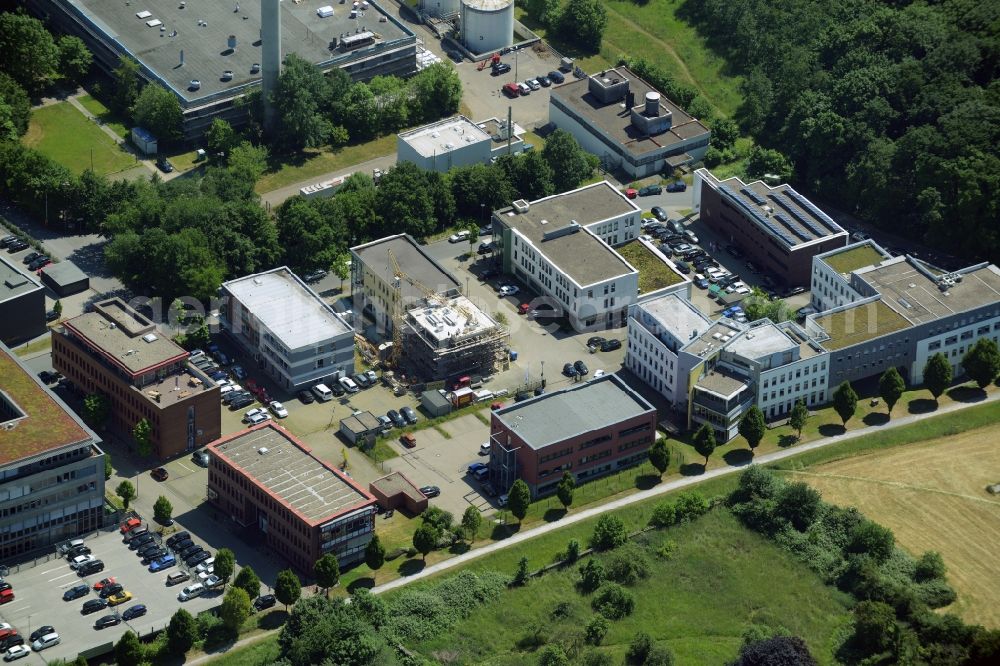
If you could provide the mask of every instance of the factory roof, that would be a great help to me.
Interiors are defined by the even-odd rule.
[[[564,105],[585,122],[620,144],[627,151],[635,157],[669,148],[673,144],[699,136],[709,134],[708,128],[687,113],[664,95],[660,95],[660,114],[668,112],[672,114],[671,128],[665,132],[651,137],[646,135],[633,126],[628,112],[623,114],[622,99],[604,103],[591,93],[589,78],[570,80],[552,89],[551,98],[553,103]],[[605,70],[599,78],[616,79],[628,79],[629,91],[635,95],[636,103],[641,104],[647,92],[659,92],[624,66],[613,69]]]
[[[863,241],[816,256],[828,265],[831,269],[840,274],[848,274],[858,269],[877,264],[892,257],[880,249],[873,241]]]
[[[262,63],[261,35],[261,0],[168,1],[140,0],[124,3],[120,0],[57,0],[72,14],[90,26],[117,50],[130,54],[148,68],[187,102],[192,103],[220,92],[231,91],[261,80],[260,72],[252,72],[252,65]],[[319,17],[316,3],[281,2],[280,9],[282,20],[281,36],[283,53],[293,52],[312,63],[322,63],[341,56],[349,59],[350,55],[330,48],[343,35],[375,27],[382,43],[412,37],[412,33],[390,15],[385,23],[379,22],[380,9],[373,3],[355,19],[350,18],[351,6],[334,4],[333,16]],[[188,84],[193,78],[201,81],[200,90],[190,90]],[[230,35],[236,38],[235,50],[229,47]],[[223,74],[227,69],[234,74],[228,81]]]
[[[447,293],[455,289],[460,289],[461,285],[453,275],[433,258],[407,233],[384,238],[351,248],[352,252],[362,261],[369,271],[378,275],[389,284],[394,283],[394,270],[388,254],[391,250],[401,270],[408,276],[436,293]],[[426,294],[420,289],[409,283],[406,279],[401,279],[400,286],[404,300],[410,302],[424,298]]]
[[[509,406],[493,412],[494,418],[517,434],[531,448],[537,450],[579,435],[599,430],[632,418],[655,411],[652,405],[614,374],[605,376],[570,386],[561,390],[541,395]]]
[[[188,357],[188,352],[169,339],[161,335],[152,322],[119,299],[115,298],[94,305],[93,310],[63,322],[63,326],[79,341],[128,374],[136,376],[181,362]]]
[[[420,335],[437,347],[443,346],[451,340],[460,340],[468,336],[474,336],[497,326],[496,322],[465,296],[459,296],[448,299],[442,303],[428,302],[423,306],[410,309],[407,314],[411,324],[419,331]]]
[[[422,157],[429,158],[459,149],[471,143],[488,142],[492,139],[489,134],[465,116],[460,115],[445,119],[399,134],[399,139],[411,146]]]
[[[96,437],[64,403],[52,392],[43,386],[31,370],[18,359],[8,347],[0,343],[0,437],[0,465],[38,455],[50,450],[77,443],[96,442]]]
[[[997,305],[1000,300],[1000,269],[991,264],[982,264],[952,273],[938,273],[920,261],[909,257],[899,257],[879,265],[857,271],[856,275],[882,295],[883,301],[915,324],[921,324],[951,315],[988,305]],[[942,280],[948,280],[944,290],[939,286]]]
[[[847,232],[825,213],[787,184],[771,186],[759,180],[747,184],[735,176],[721,181],[705,169],[699,169],[699,173],[707,184],[717,190],[745,217],[786,248],[809,245],[832,237],[841,236],[847,239]]]
[[[231,294],[291,351],[323,343],[332,338],[352,331],[351,327],[309,287],[285,266],[270,271],[247,276],[223,283],[223,288]]]
[[[12,262],[0,256],[0,302],[5,301],[42,288],[41,284],[32,276],[23,271]]]
[[[540,252],[581,287],[635,272],[634,268],[606,243],[585,228],[612,218],[633,213],[639,214],[640,210],[606,180],[579,189],[529,202],[526,212],[519,212],[513,207],[500,210],[495,213],[502,223],[519,232]]]
[[[229,435],[209,445],[213,455],[243,475],[263,491],[288,508],[306,522],[314,526],[374,503],[374,498],[349,477],[312,454],[311,450],[284,429],[272,423],[266,423],[254,428]]]

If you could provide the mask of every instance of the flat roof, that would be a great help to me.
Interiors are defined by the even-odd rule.
[[[713,371],[699,378],[695,383],[696,387],[716,394],[725,398],[731,397],[747,386],[746,382],[722,373],[718,371]]]
[[[492,139],[489,134],[472,121],[463,115],[460,115],[445,119],[399,134],[398,137],[423,157],[428,158],[453,151],[472,143],[488,142]]]
[[[243,92],[236,89],[260,82],[261,73],[251,73],[253,63],[262,63],[261,34],[261,0],[202,1],[194,0],[185,3],[177,1],[134,0],[127,5],[120,0],[56,0],[73,14],[83,18],[116,47],[131,54],[171,87],[185,102],[194,102],[221,92]],[[343,54],[330,48],[332,41],[368,26],[380,36],[376,43],[392,42],[413,34],[391,17],[384,23],[379,23],[380,9],[370,1],[371,9],[355,19],[350,19],[351,4],[325,3],[334,6],[334,14],[326,19],[316,15],[321,2],[282,2],[280,6],[282,55],[292,52],[317,65]],[[188,90],[191,79],[201,80],[200,90]],[[229,35],[235,36],[237,43],[235,50],[229,50]],[[234,72],[231,80],[222,80],[225,69]],[[160,23],[149,28],[150,21]],[[179,66],[182,53],[184,66]]]
[[[352,479],[312,454],[311,450],[280,426],[270,422],[225,437],[209,445],[214,455],[235,469],[311,525],[318,525],[347,512],[361,508],[374,502],[374,498]]]
[[[641,211],[606,180],[579,189],[530,202],[527,212],[519,213],[511,206],[494,213],[503,223],[520,233],[540,252],[581,287],[635,272],[635,268],[595,234],[591,233],[587,227],[618,216]],[[575,231],[569,231],[575,221],[578,226]],[[568,232],[561,235],[553,233],[562,229]]]
[[[1000,270],[993,264],[982,264],[946,275],[961,275],[961,282],[956,281],[943,292],[938,285],[938,278],[930,278],[934,273],[921,261],[908,257],[897,257],[878,266],[856,272],[859,278],[870,285],[882,296],[882,300],[915,324],[920,324],[961,312],[1000,302]]]
[[[773,323],[767,323],[750,328],[742,335],[733,340],[727,347],[729,351],[754,360],[781,352],[789,351],[801,345],[794,341]]]
[[[417,486],[400,472],[393,472],[371,482],[369,487],[377,489],[385,495],[390,497],[401,493],[412,499],[419,501],[426,498]]]
[[[223,286],[288,348],[294,350],[318,344],[337,336],[353,331],[352,327],[289,269],[283,266],[275,269],[225,282]]]
[[[144,374],[166,365],[182,361],[189,356],[188,352],[158,331],[153,322],[147,319],[120,299],[115,298],[94,305],[93,310],[63,322],[63,326],[82,342],[131,375]]]
[[[24,272],[11,261],[9,261],[4,257],[0,257],[0,303],[9,300],[42,288],[41,284],[33,277]]]
[[[705,357],[727,345],[733,338],[741,333],[743,329],[738,323],[727,318],[721,318],[715,322],[707,329],[701,332],[699,336],[683,347],[684,351],[700,357]]]
[[[604,428],[654,410],[653,406],[615,375],[611,374],[579,383],[551,393],[547,393],[493,412],[495,418],[522,438],[528,446],[536,450],[581,434]]]
[[[461,290],[461,285],[451,273],[435,260],[408,234],[399,234],[354,247],[350,249],[361,260],[370,271],[382,277],[390,285],[395,277],[388,253],[391,250],[402,271],[408,276],[437,293],[445,293],[457,288]],[[400,286],[404,300],[424,299],[425,294],[404,279]]]
[[[551,99],[561,102],[590,124],[596,127],[619,143],[626,151],[635,156],[657,151],[676,143],[709,133],[708,129],[660,92],[661,113],[665,111],[672,114],[672,126],[668,131],[649,137],[633,126],[629,113],[623,113],[622,99],[604,104],[589,91],[589,77],[581,79],[572,79],[552,89]],[[604,71],[604,78],[615,76],[629,81],[629,91],[634,93],[637,106],[643,104],[647,92],[659,92],[624,66]]]
[[[740,178],[733,176],[721,181],[705,169],[700,169],[699,173],[709,185],[717,190],[751,221],[785,247],[793,248],[840,236],[847,238],[847,232],[823,211],[786,183],[772,187],[759,180],[745,184]]]
[[[451,340],[460,340],[468,336],[474,336],[497,326],[495,321],[465,296],[459,296],[448,299],[443,303],[426,302],[423,306],[411,308],[407,313],[407,317],[424,338],[440,346]]]
[[[912,323],[880,299],[871,302],[858,304],[843,310],[817,316],[813,319],[814,323],[824,329],[831,338],[821,343],[828,350],[834,351],[910,327]]]
[[[354,433],[362,433],[380,429],[382,425],[376,417],[369,411],[363,411],[341,419],[341,425],[345,426]]]
[[[877,264],[892,257],[882,251],[872,241],[863,241],[817,256],[833,270],[840,274],[848,274],[858,269]]]
[[[684,282],[686,278],[678,271],[674,263],[663,253],[647,244],[647,242],[637,238],[617,247],[615,251],[639,272],[638,282],[640,293],[651,293],[670,286]]]
[[[8,347],[0,341],[0,422],[10,425],[0,428],[0,466],[69,445],[97,441],[96,437],[69,408],[53,393],[42,385],[33,372],[18,359]]]
[[[713,322],[700,312],[688,299],[675,294],[669,294],[641,302],[638,306],[646,313],[653,318],[657,325],[669,332],[683,344],[704,332],[713,326]]]
[[[218,391],[218,384],[191,364],[187,364],[183,369],[132,389],[140,394],[159,409],[163,409],[177,403],[182,402],[200,393],[213,390]]]
[[[501,145],[506,145],[507,139],[498,138],[503,125],[507,124],[505,120],[502,121],[496,118],[490,118],[476,123],[478,127],[487,133],[496,144]],[[514,130],[511,143],[516,144],[522,141],[522,137],[525,133],[525,129],[516,123],[516,121],[512,121]]]
[[[43,269],[46,276],[55,283],[61,285],[68,285],[89,279],[87,275],[77,265],[70,261],[60,261],[60,262],[48,265]]]

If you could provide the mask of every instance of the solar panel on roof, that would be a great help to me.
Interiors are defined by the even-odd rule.
[[[812,237],[796,225],[783,213],[778,212],[774,216],[777,220],[787,227],[790,231],[803,240],[810,240]]]
[[[797,242],[768,219],[763,216],[758,209],[753,207],[741,197],[736,194],[729,186],[720,184],[718,189],[725,194],[738,205],[754,219],[773,233],[789,246],[794,246]]]
[[[758,205],[762,206],[766,204],[766,200],[759,194],[750,188],[748,187],[743,187],[740,191],[754,201]]]
[[[838,225],[826,214],[817,207],[810,201],[793,189],[789,187],[786,191],[797,203],[811,213],[832,231],[836,233],[842,231]]]
[[[771,195],[778,203],[786,209],[795,219],[815,233],[819,237],[827,236],[828,230],[822,227],[810,218],[802,213],[799,209],[792,207],[791,203],[788,198],[780,194],[776,193]]]

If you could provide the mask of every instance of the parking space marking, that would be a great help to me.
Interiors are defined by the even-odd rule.
[[[71,576],[75,576],[76,574],[77,573],[71,571],[71,572],[50,579],[49,578],[47,582],[53,582],[57,580]]]
[[[177,462],[178,465],[186,470],[191,473],[196,473],[196,470],[194,470],[181,463]]]

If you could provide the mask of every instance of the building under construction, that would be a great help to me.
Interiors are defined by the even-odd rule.
[[[399,361],[408,375],[431,381],[469,375],[489,375],[506,368],[508,363],[509,332],[464,296],[455,296],[450,298],[432,297],[404,312],[401,328],[402,354]]]

